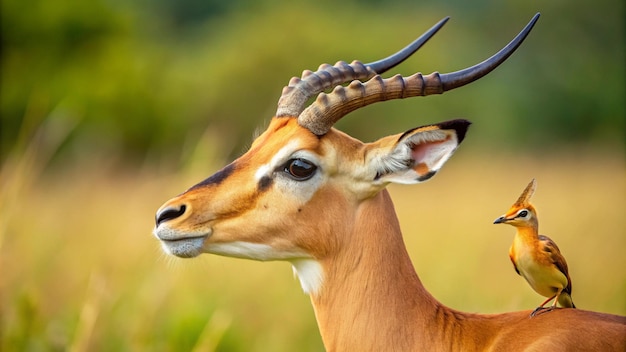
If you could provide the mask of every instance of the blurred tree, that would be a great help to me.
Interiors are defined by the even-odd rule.
[[[271,117],[282,86],[294,75],[325,62],[334,63],[337,59],[370,61],[393,52],[447,14],[454,19],[422,51],[395,71],[401,73],[451,71],[476,63],[506,44],[537,10],[543,13],[536,29],[510,61],[488,78],[463,90],[440,97],[387,103],[362,109],[338,125],[367,140],[425,123],[463,115],[476,123],[471,133],[477,146],[511,148],[520,147],[538,149],[594,143],[614,145],[623,142],[626,91],[625,72],[624,3],[617,0],[535,3],[522,0],[504,3],[489,0],[428,2],[360,0],[304,2],[183,0],[84,1],[2,0],[2,38],[0,96],[0,161],[44,119],[70,115],[82,121],[59,155],[92,157],[117,155],[134,161],[153,156],[179,159],[193,150],[208,128],[223,138],[215,147],[229,146],[217,154],[238,154],[249,141],[253,130]]]

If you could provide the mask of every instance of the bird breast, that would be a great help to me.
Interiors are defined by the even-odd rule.
[[[517,235],[513,245],[513,249],[516,265],[520,273],[534,290],[541,295],[545,297],[551,297],[559,290],[564,289],[567,285],[567,279],[565,275],[559,271],[549,258],[547,254],[540,249],[518,240]]]

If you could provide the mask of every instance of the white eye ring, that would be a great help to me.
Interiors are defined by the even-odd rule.
[[[527,209],[523,209],[518,212],[516,217],[524,218],[528,218],[530,213]]]

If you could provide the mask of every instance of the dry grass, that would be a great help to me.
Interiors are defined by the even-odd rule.
[[[198,174],[178,176],[150,171],[128,174],[104,170],[101,166],[81,165],[36,179],[12,198],[4,231],[0,248],[1,350],[149,350],[154,351],[206,349],[260,351],[322,350],[312,310],[286,263],[261,263],[206,255],[193,261],[164,257],[151,233],[154,212],[162,202],[207,175]],[[531,178],[536,177],[539,185],[534,199],[539,212],[542,232],[549,235],[558,243],[569,262],[573,282],[575,303],[581,308],[626,315],[626,255],[626,231],[624,219],[626,187],[624,155],[586,154],[533,158],[516,155],[500,155],[476,158],[479,153],[461,150],[435,179],[422,185],[390,187],[411,256],[426,287],[445,304],[465,311],[494,312],[534,308],[541,300],[513,270],[507,256],[514,229],[490,224],[513,202]],[[2,188],[13,186],[5,181]]]

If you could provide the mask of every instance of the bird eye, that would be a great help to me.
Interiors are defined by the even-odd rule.
[[[308,179],[312,177],[318,167],[308,161],[304,159],[291,159],[285,164],[284,171],[289,174],[292,179],[299,181],[303,181]]]
[[[526,210],[524,210],[518,213],[518,217],[526,217],[528,215],[528,211]]]

